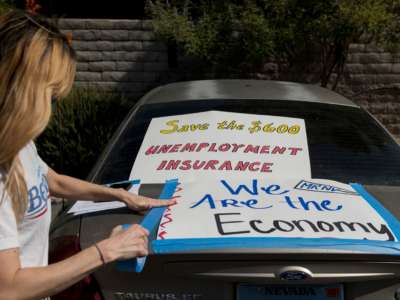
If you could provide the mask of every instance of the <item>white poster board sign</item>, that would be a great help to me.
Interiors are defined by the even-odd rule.
[[[182,183],[176,191],[174,197],[178,200],[177,204],[167,209],[161,220],[158,232],[158,239],[205,238],[248,237],[318,238],[329,238],[386,241],[397,241],[395,235],[387,223],[368,201],[356,192],[351,186],[334,181],[310,179],[302,180],[294,179],[288,180],[250,179],[237,180],[231,179],[216,179],[194,183]]]
[[[168,179],[178,178],[182,181],[189,181],[199,176],[211,178],[246,176],[268,178],[309,178],[311,174],[305,123],[302,119],[263,115],[258,115],[212,111],[205,112],[157,118],[152,119],[145,136],[131,172],[130,178],[141,178],[142,182],[163,182]]]

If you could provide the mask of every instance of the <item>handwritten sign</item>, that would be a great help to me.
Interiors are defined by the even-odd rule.
[[[182,183],[176,191],[174,197],[178,200],[178,204],[171,207],[165,212],[159,226],[158,239],[203,238],[246,237],[320,238],[328,238],[385,241],[397,241],[397,238],[388,224],[367,200],[357,193],[350,185],[328,180],[298,180],[294,179],[286,180],[252,179],[243,180],[225,179],[217,179],[193,183]]]
[[[141,178],[143,182],[163,182],[168,179],[179,178],[182,182],[202,175],[215,178],[226,177],[236,177],[240,175],[267,178],[307,178],[311,176],[310,165],[305,124],[303,119],[272,116],[210,111],[209,112],[172,116],[152,119],[131,172],[130,178]]]

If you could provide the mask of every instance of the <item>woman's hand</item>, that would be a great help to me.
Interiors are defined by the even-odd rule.
[[[148,253],[148,238],[149,232],[144,228],[138,224],[134,224],[128,228],[129,229],[124,230],[121,225],[115,227],[112,231],[109,238],[101,241],[97,244],[104,258],[105,264],[116,260],[122,260],[131,258],[136,257],[146,256]]]
[[[124,202],[130,209],[137,211],[144,211],[154,207],[167,206],[175,204],[175,200],[159,200],[133,194],[121,188],[111,188],[91,183],[68,176],[59,174],[50,168],[49,168],[47,176],[50,192],[53,197],[57,197],[65,199],[78,200],[106,201],[115,200]]]
[[[168,206],[176,204],[176,200],[162,200],[150,198],[143,196],[137,195],[129,192],[123,189],[119,189],[119,199],[123,202],[131,209],[135,211],[142,211],[142,212],[150,209],[154,207],[157,207]]]

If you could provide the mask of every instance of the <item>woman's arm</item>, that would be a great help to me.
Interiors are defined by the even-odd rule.
[[[175,204],[175,200],[159,200],[133,194],[121,188],[117,189],[107,187],[91,183],[68,176],[59,174],[50,168],[48,168],[47,178],[51,195],[56,197],[74,200],[110,201],[115,200],[124,202],[129,207],[134,210],[146,210],[155,207],[171,205]]]
[[[94,245],[67,259],[45,267],[21,268],[18,248],[4,250],[0,251],[0,299],[5,300],[9,300],[39,299],[53,295],[72,285],[103,264],[100,254]],[[139,256],[144,256],[148,254],[147,244],[148,242],[147,238],[148,234],[147,230],[136,224],[124,231],[121,226],[115,227],[109,238],[102,241],[97,244],[104,258],[106,263],[114,261],[118,259],[126,259]]]

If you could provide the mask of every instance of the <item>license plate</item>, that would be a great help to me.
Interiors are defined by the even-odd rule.
[[[343,287],[341,284],[330,285],[259,285],[239,284],[237,287],[237,300],[344,300]]]

